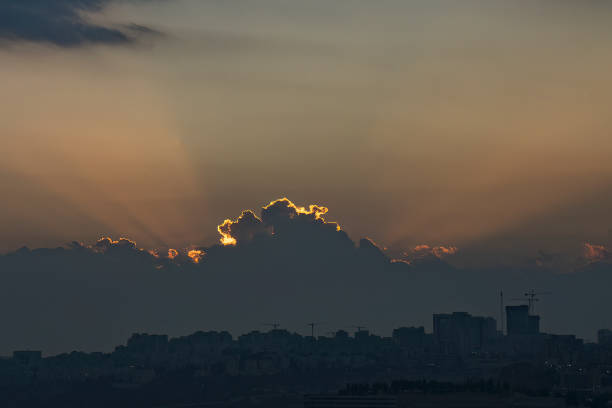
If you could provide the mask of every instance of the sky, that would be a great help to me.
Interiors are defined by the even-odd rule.
[[[145,250],[207,248],[219,243],[217,226],[249,209],[256,212],[277,198],[287,197],[299,206],[320,205],[329,209],[324,218],[337,223],[355,243],[368,236],[389,259],[412,261],[422,248],[438,249],[448,267],[490,271],[505,280],[508,270],[546,268],[550,273],[571,274],[593,262],[609,261],[612,242],[612,121],[608,112],[612,100],[611,7],[606,1],[412,1],[150,0],[63,0],[55,2],[6,0],[0,4],[0,182],[4,189],[0,203],[0,253],[8,254],[22,247],[51,249],[75,241],[90,246],[102,237],[128,237]]]

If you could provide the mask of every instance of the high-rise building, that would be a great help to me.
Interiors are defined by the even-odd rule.
[[[529,305],[520,305],[518,306],[506,306],[506,322],[508,335],[520,335],[537,334],[539,333],[540,317],[536,315],[529,315]]]
[[[528,332],[531,334],[538,334],[540,331],[540,316],[538,315],[530,315],[528,318]]]
[[[392,337],[396,344],[404,347],[419,348],[423,346],[425,337],[425,331],[424,327],[402,327],[393,330]]]
[[[496,336],[496,320],[490,317],[476,317],[464,312],[455,312],[451,314],[433,314],[434,340],[440,351],[445,354],[454,354],[465,355],[478,350],[482,349],[484,345]]]
[[[612,330],[606,329],[600,329],[598,332],[598,343],[601,345],[612,345]]]

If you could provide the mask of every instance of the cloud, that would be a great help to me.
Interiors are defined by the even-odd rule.
[[[430,246],[426,244],[421,244],[414,247],[412,252],[414,256],[418,258],[422,258],[428,256],[433,256],[439,259],[442,259],[455,254],[458,252],[458,248],[453,246]]]
[[[362,271],[366,266],[385,269],[391,266],[395,269],[407,267],[417,260],[421,262],[438,261],[456,253],[458,248],[451,246],[440,246],[418,245],[399,259],[391,259],[384,249],[368,238],[363,238],[357,242],[350,238],[338,223],[326,220],[329,209],[321,205],[313,204],[306,206],[297,205],[287,198],[283,197],[272,201],[261,208],[259,217],[253,210],[244,210],[236,219],[226,219],[216,228],[220,236],[219,244],[208,247],[192,246],[180,249],[166,247],[146,249],[139,248],[136,242],[126,237],[116,239],[105,235],[90,245],[74,242],[68,245],[65,249],[102,255],[117,260],[137,257],[156,269],[189,265],[205,268],[220,266],[224,268],[234,265],[238,268],[245,267],[240,263],[247,262],[252,267],[258,263],[262,265],[281,265],[285,268],[293,268],[292,262],[303,262],[300,266],[324,263],[326,267],[349,268]]]
[[[295,219],[302,217],[310,221],[320,220],[325,223],[325,221],[322,216],[328,212],[328,208],[317,205],[309,205],[308,210],[304,207],[298,207],[286,197],[281,198],[271,202],[262,208],[262,217],[266,222],[273,223],[276,218],[278,217],[286,219]]]
[[[52,44],[63,47],[74,47],[89,44],[124,44],[132,42],[136,34],[149,34],[157,31],[141,25],[134,24],[121,28],[108,27],[91,22],[84,13],[101,11],[111,0],[2,0],[0,4],[0,38],[9,41],[25,41]]]
[[[274,229],[274,234],[279,234],[297,232],[303,232],[307,229],[314,231],[319,231],[328,234],[338,233],[340,235],[345,236],[339,225],[334,222],[328,222],[322,217],[329,211],[326,207],[315,205],[309,205],[308,210],[304,207],[299,207],[286,198],[282,198],[272,202],[263,208],[261,215],[265,224],[270,226]]]
[[[192,247],[179,250],[173,248],[163,249],[156,248],[150,249],[143,249],[138,247],[136,242],[128,238],[121,237],[115,241],[112,237],[104,236],[91,245],[87,245],[74,241],[66,245],[66,247],[61,249],[67,249],[66,255],[70,256],[72,250],[76,253],[85,253],[103,256],[107,259],[116,262],[130,261],[138,258],[145,265],[158,269],[171,266],[179,267],[187,265],[195,265],[199,264],[206,254],[205,249]],[[22,251],[31,252],[26,247]]]
[[[309,205],[308,208],[298,206],[287,198],[285,197],[272,201],[261,209],[261,219],[251,210],[245,210],[236,220],[226,219],[217,229],[221,236],[220,240],[222,245],[233,245],[250,242],[257,237],[269,236],[300,237],[308,237],[312,234],[318,234],[320,239],[322,234],[329,236],[336,234],[348,238],[337,223],[326,221],[323,216],[328,212],[328,208],[318,205]]]
[[[218,232],[222,235],[220,241],[222,245],[235,245],[239,242],[244,243],[250,241],[257,235],[266,233],[266,230],[261,219],[257,217],[253,211],[249,210],[246,210],[235,220],[226,219],[222,224],[217,227]]]
[[[67,351],[76,347],[89,350],[109,350],[137,329],[178,335],[198,329],[223,328],[238,333],[256,328],[263,321],[274,319],[298,330],[305,328],[305,323],[319,318],[338,326],[354,320],[374,322],[383,331],[400,325],[429,324],[432,312],[462,310],[495,315],[497,306],[491,299],[501,288],[510,295],[519,295],[533,286],[550,290],[556,295],[546,299],[547,312],[543,314],[547,328],[563,328],[572,323],[581,335],[594,332],[612,305],[607,289],[612,282],[611,265],[606,262],[591,262],[575,274],[562,274],[536,266],[520,272],[499,268],[479,270],[453,267],[444,260],[458,250],[452,246],[417,245],[406,253],[406,259],[390,259],[387,251],[370,239],[352,240],[336,223],[327,221],[328,209],[320,205],[298,206],[285,197],[263,206],[258,213],[246,209],[237,218],[227,220],[218,227],[223,238],[235,240],[235,245],[216,244],[206,247],[142,249],[132,239],[104,237],[90,244],[74,242],[60,248],[24,249],[0,256],[0,317],[5,329],[0,340],[0,353],[25,347],[54,352]],[[610,255],[605,246],[588,244],[583,247],[591,259],[607,259]],[[578,299],[575,303],[565,301],[567,293]],[[592,319],[580,319],[587,313]]]
[[[374,241],[369,238],[362,238],[359,243],[358,251],[361,257],[372,260],[382,265],[390,263],[396,260],[391,260],[387,257],[383,251]]]
[[[205,253],[204,251],[196,249],[192,249],[194,250],[188,250],[187,255],[193,262],[197,264],[200,263],[201,259],[204,257]]]
[[[592,244],[588,242],[584,244],[583,251],[584,256],[588,261],[592,262],[603,261],[607,260],[612,259],[612,253],[605,246],[601,245]]]
[[[106,252],[114,249],[135,250],[136,248],[136,243],[130,239],[122,237],[115,241],[109,237],[101,237],[91,248],[96,252]]]

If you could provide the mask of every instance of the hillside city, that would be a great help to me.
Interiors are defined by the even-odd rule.
[[[451,407],[458,406],[558,407],[573,406],[606,407],[612,405],[612,330],[599,329],[597,343],[587,343],[573,335],[558,335],[540,332],[540,316],[533,313],[530,305],[506,306],[500,325],[493,317],[473,316],[464,312],[433,315],[433,332],[429,333],[422,327],[401,327],[394,330],[391,337],[378,336],[359,326],[352,334],[342,329],[324,336],[315,336],[315,323],[311,323],[312,336],[305,336],[287,331],[272,323],[270,331],[253,331],[235,338],[228,332],[202,331],[183,337],[170,338],[166,335],[136,333],[110,353],[92,353],[76,352],[44,357],[40,351],[26,350],[15,351],[10,358],[0,359],[0,405],[4,407],[57,406],[203,407],[208,406],[231,407],[365,407]]]

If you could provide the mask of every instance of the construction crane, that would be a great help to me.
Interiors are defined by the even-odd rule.
[[[272,330],[277,330],[280,326],[280,324],[278,323],[264,323],[261,325],[271,327],[274,329]]]
[[[515,298],[510,300],[519,300],[523,301],[526,299],[528,303],[528,307],[530,315],[535,313],[535,302],[538,302],[540,299],[536,297],[536,296],[553,294],[551,293],[553,292],[535,292],[535,290],[531,289],[530,291],[526,292],[523,294],[524,298]]]
[[[315,338],[314,334],[315,328],[315,326],[318,326],[323,324],[325,323],[319,322],[310,322],[312,323],[307,323],[306,325],[311,327],[311,335],[313,339]]]

